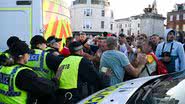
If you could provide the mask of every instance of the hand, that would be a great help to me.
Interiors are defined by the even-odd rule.
[[[106,76],[112,76],[112,72],[109,68],[105,73]]]
[[[137,54],[137,59],[139,63],[137,64],[145,65],[147,62],[147,58],[146,54],[140,53]]]
[[[84,52],[83,57],[88,58],[86,59],[90,60],[94,57],[93,56],[89,54]]]

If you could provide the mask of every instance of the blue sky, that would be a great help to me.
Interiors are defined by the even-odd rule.
[[[153,3],[154,0],[110,0],[111,4],[111,7],[114,12],[114,18],[116,19],[121,18],[125,18],[130,16],[137,15],[143,13],[143,9],[146,7],[148,7],[148,5]],[[171,11],[174,7],[175,4],[178,3],[185,3],[185,0],[156,0],[157,2],[158,13],[163,15],[165,18],[167,14],[167,12]],[[75,0],[73,0],[67,0],[69,4],[70,3],[72,3],[70,2]]]

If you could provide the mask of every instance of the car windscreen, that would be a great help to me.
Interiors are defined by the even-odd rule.
[[[177,73],[168,75],[164,77],[157,79],[152,82],[150,82],[150,84],[142,86],[130,99],[127,103],[128,104],[185,104],[185,74],[181,72],[182,73]]]

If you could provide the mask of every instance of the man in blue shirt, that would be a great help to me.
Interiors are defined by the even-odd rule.
[[[100,73],[105,73],[110,72],[111,69],[112,74],[110,75],[108,79],[107,78],[103,78],[104,86],[106,87],[117,84],[118,83],[122,82],[124,78],[125,72],[130,75],[134,77],[138,77],[142,69],[146,63],[146,56],[144,55],[139,54],[137,60],[138,58],[139,62],[138,65],[134,67],[131,65],[127,57],[124,53],[121,52],[116,50],[118,46],[117,44],[118,42],[116,41],[118,40],[113,37],[108,37],[110,38],[107,38],[106,42],[108,50],[103,53],[101,57],[100,64]]]

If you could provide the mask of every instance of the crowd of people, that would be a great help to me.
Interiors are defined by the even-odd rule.
[[[167,29],[165,35],[164,39],[160,39],[159,35],[155,34],[149,37],[148,34],[140,34],[137,36],[129,36],[124,34],[114,35],[110,35],[104,34],[100,36],[88,37],[85,33],[81,33],[72,37],[67,38],[62,50],[59,51],[60,47],[59,43],[62,39],[51,36],[46,40],[42,35],[35,35],[30,42],[30,46],[27,45],[25,41],[15,36],[11,36],[7,41],[8,49],[0,54],[0,104],[71,104],[76,103],[91,94],[102,89],[128,80],[136,78],[170,73],[182,71],[185,69],[185,55],[183,45],[182,43],[176,41],[176,31],[171,29]]]

